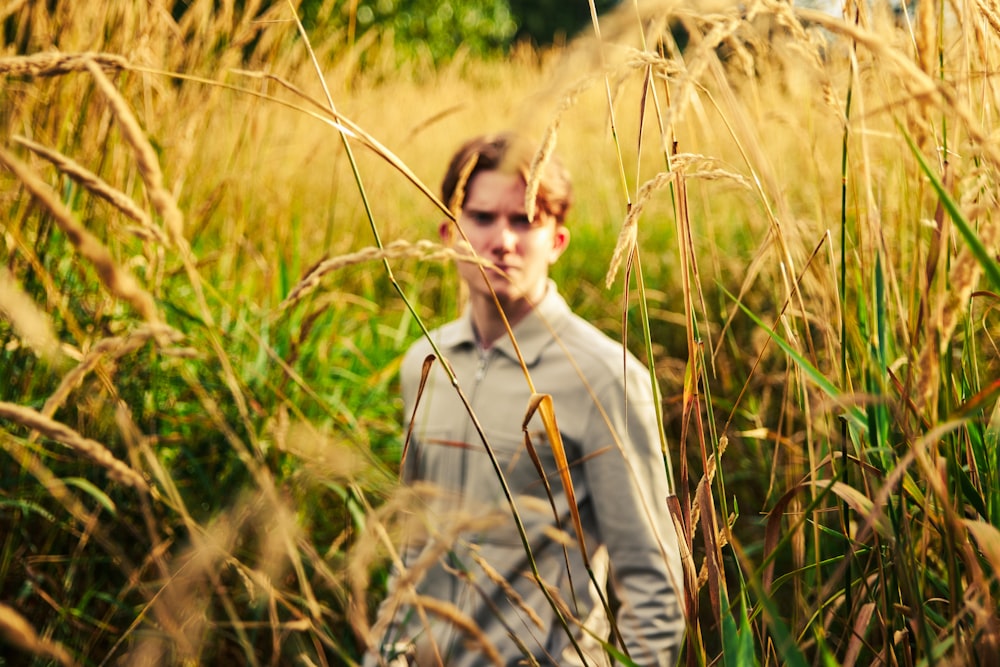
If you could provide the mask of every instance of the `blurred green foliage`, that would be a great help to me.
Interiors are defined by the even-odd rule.
[[[424,50],[435,61],[447,60],[461,48],[476,54],[486,54],[505,48],[515,35],[518,25],[506,0],[478,0],[465,2],[428,0],[369,0],[357,2],[355,8],[348,2],[326,17],[316,17],[321,21],[325,19],[346,24],[352,36],[359,36],[372,29],[391,36],[395,46],[405,52],[419,53]]]
[[[318,22],[328,21],[348,26],[350,34],[359,36],[371,29],[393,33],[395,47],[404,53],[427,51],[436,62],[449,59],[462,48],[476,55],[500,54],[518,41],[529,41],[535,45],[545,45],[568,39],[591,24],[590,0],[373,0],[358,0],[342,4],[326,16],[319,15],[328,4],[321,0],[304,0],[303,11]],[[600,12],[616,6],[621,0],[597,0],[594,7]]]
[[[309,31],[325,37],[335,32],[343,34],[346,45],[352,44],[368,33],[378,34],[389,40],[402,58],[410,58],[415,55],[428,55],[434,63],[448,62],[456,53],[464,50],[475,56],[501,55],[516,43],[524,41],[541,46],[568,40],[591,25],[591,0],[347,0],[335,2],[328,0],[300,0],[298,10],[304,25]],[[599,13],[614,8],[622,0],[595,0],[594,6]],[[176,20],[189,8],[190,0],[174,0],[173,11]],[[279,0],[265,0],[258,11],[263,12]],[[234,4],[241,12],[244,8],[245,0],[235,0]]]

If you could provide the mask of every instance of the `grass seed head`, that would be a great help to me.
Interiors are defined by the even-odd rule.
[[[28,294],[23,291],[12,274],[5,268],[0,267],[0,312],[11,324],[22,341],[44,359],[54,363],[62,357],[60,346],[51,317],[40,308]]]
[[[0,603],[0,636],[10,645],[34,655],[54,659],[58,664],[68,667],[78,665],[62,645],[40,637],[28,621],[20,614],[8,605]]]

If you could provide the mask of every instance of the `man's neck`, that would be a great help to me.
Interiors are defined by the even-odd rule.
[[[479,295],[471,301],[471,312],[473,324],[480,346],[487,350],[507,334],[507,328],[504,322],[504,316],[512,329],[520,322],[532,311],[534,306],[527,299],[519,299],[506,303],[501,300],[502,315],[491,295]]]

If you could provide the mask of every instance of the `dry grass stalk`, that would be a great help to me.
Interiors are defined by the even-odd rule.
[[[749,79],[755,76],[756,70],[756,60],[744,37],[735,35],[728,35],[723,39],[723,43],[729,50],[727,57],[727,63],[732,63],[732,66],[737,68],[743,75]]]
[[[148,322],[155,323],[162,321],[152,296],[140,286],[132,274],[115,263],[108,249],[92,234],[75,220],[72,213],[59,199],[56,193],[26,165],[9,152],[0,147],[0,162],[6,165],[22,182],[33,195],[51,212],[57,224],[80,254],[93,265],[101,280],[113,295],[126,301]]]
[[[447,621],[465,633],[477,643],[483,655],[483,660],[488,660],[490,664],[499,665],[505,664],[496,648],[476,623],[453,604],[429,596],[414,595],[409,601],[419,608]]]
[[[469,179],[478,161],[478,153],[471,156],[462,167],[453,193],[450,201],[446,202],[449,211],[456,221],[460,215],[466,194],[466,188]]]
[[[628,212],[622,226],[605,279],[606,287],[611,286],[624,260],[632,251],[636,243],[638,219],[645,205],[656,191],[673,182],[678,173],[684,172],[687,177],[697,177],[709,180],[730,180],[747,189],[752,189],[750,182],[741,175],[722,169],[714,168],[696,169],[705,165],[714,164],[715,161],[700,155],[678,154],[672,158],[672,171],[659,173],[640,187],[634,203]]]
[[[834,17],[822,11],[802,8],[797,8],[793,10],[797,16],[817,26],[849,39],[869,49],[880,62],[882,68],[888,71],[895,70],[904,90],[915,100],[925,100],[940,101],[943,95],[947,99],[947,91],[938,86],[937,82],[885,39],[883,34],[861,28]],[[972,116],[963,108],[954,107],[954,111],[959,113],[964,120],[972,120]],[[972,131],[975,127],[975,123],[969,123],[968,129]]]
[[[729,442],[727,436],[723,435],[719,440],[718,447],[718,456],[714,453],[710,455],[707,460],[707,468],[698,484],[694,501],[691,508],[691,519],[692,525],[698,525],[700,519],[700,515],[702,510],[700,500],[703,487],[711,488],[715,477],[718,465],[718,461],[725,452],[728,447]]]
[[[559,121],[558,115],[547,129],[541,146],[532,159],[526,180],[525,199],[525,206],[526,214],[529,220],[535,220],[538,192],[542,175],[547,167],[556,147]]]
[[[54,420],[30,408],[6,402],[0,402],[0,417],[25,426],[86,456],[106,469],[110,477],[122,484],[148,492],[148,487],[143,477],[125,463],[116,458],[105,446],[84,436],[62,423]]]
[[[168,241],[162,230],[155,226],[147,213],[143,210],[129,197],[72,159],[58,152],[24,137],[14,136],[14,140],[49,161],[59,169],[93,194],[107,201],[117,208],[125,215],[140,225],[137,235],[146,240],[153,240],[164,244]]]
[[[545,131],[540,147],[533,156],[525,179],[526,183],[525,201],[526,213],[529,219],[534,219],[538,193],[541,177],[555,151],[559,127],[563,114],[575,104],[582,93],[594,83],[595,79],[591,77],[583,80],[571,89],[561,98],[551,121]]]
[[[807,31],[795,13],[793,3],[784,2],[780,0],[759,0],[752,9],[747,12],[748,20],[752,21],[758,10],[770,15],[778,26],[786,30],[790,38],[784,42],[797,52],[804,56],[804,60],[809,61],[816,73],[822,73],[826,71],[822,53],[824,46],[813,31]]]
[[[633,252],[637,239],[638,216],[653,192],[665,186],[676,178],[676,172],[661,172],[641,186],[633,205],[629,210],[623,223],[605,278],[606,288],[611,286],[625,257]]]
[[[304,278],[292,288],[289,294],[279,306],[279,310],[287,309],[317,288],[323,277],[330,273],[345,267],[376,260],[407,258],[435,261],[456,260],[486,264],[490,262],[470,256],[466,244],[460,244],[455,248],[448,247],[426,240],[420,240],[414,243],[403,240],[396,240],[381,248],[371,247],[359,251],[322,260],[309,270]]]
[[[369,579],[368,572],[376,553],[377,545],[382,544],[391,551],[395,572],[394,584],[381,609],[392,612],[404,604],[411,604],[416,595],[416,584],[423,579],[426,572],[435,566],[446,553],[453,549],[463,532],[492,530],[505,522],[504,513],[498,512],[475,516],[458,513],[445,519],[440,532],[436,532],[429,547],[423,549],[414,561],[404,564],[397,554],[385,528],[384,517],[404,516],[404,542],[412,539],[419,543],[429,538],[422,520],[428,498],[442,498],[440,489],[431,484],[418,483],[406,488],[378,510],[380,518],[368,521],[366,530],[355,543],[348,569],[354,601],[351,608],[352,626],[369,647],[376,647],[393,619],[392,613],[381,614],[372,628],[368,626],[364,599]],[[418,606],[417,612],[426,625],[423,609]]]
[[[0,313],[6,316],[20,340],[43,358],[51,362],[59,359],[61,355],[60,344],[50,317],[21,289],[13,275],[5,268],[0,267]]]
[[[981,14],[987,21],[996,33],[1000,36],[1000,14],[995,0],[976,0],[976,6]]]
[[[364,504],[368,518],[363,531],[352,536],[351,556],[347,563],[346,574],[351,596],[348,612],[351,626],[358,638],[367,645],[374,646],[372,638],[374,634],[368,622],[367,592],[370,584],[370,568],[378,563],[381,551],[387,552],[394,571],[399,574],[400,586],[409,585],[420,578],[427,567],[433,564],[433,559],[413,564],[407,569],[397,549],[397,542],[406,543],[406,538],[399,540],[390,537],[389,524],[395,525],[398,518],[403,518],[402,527],[404,536],[417,531],[422,535],[422,528],[414,528],[419,522],[420,510],[429,499],[442,497],[442,490],[434,485],[417,481],[411,484],[397,486],[392,494],[375,507],[370,506],[363,496],[358,499]],[[391,618],[383,617],[377,626],[383,630]],[[327,553],[328,558],[339,545],[334,544]],[[492,523],[488,525],[477,525],[480,530],[496,524]]]
[[[358,479],[367,469],[368,461],[356,447],[332,437],[307,421],[298,421],[288,426],[287,430],[282,439],[284,446],[282,450],[294,455],[302,465],[302,471],[307,478],[325,481]]]
[[[504,592],[511,604],[521,609],[534,624],[540,629],[544,630],[545,628],[541,619],[533,609],[528,606],[520,595],[501,574],[479,555],[474,550],[472,558],[480,567],[489,580],[496,584],[498,588]]]
[[[967,312],[970,305],[970,298],[982,274],[982,267],[970,248],[965,246],[953,263],[948,280],[949,291],[940,298],[933,310],[929,324],[929,335],[917,361],[917,374],[916,395],[921,405],[926,406],[934,405],[936,393],[939,387],[938,376],[941,356],[946,354],[959,321]],[[1000,237],[1000,232],[995,224],[984,224],[979,226],[980,239],[991,255],[995,254]]]
[[[72,309],[63,297],[62,291],[36,250],[33,243],[27,236],[32,236],[32,229],[23,227],[21,222],[10,221],[4,228],[5,240],[11,250],[15,249],[23,259],[25,267],[30,268],[32,277],[41,285],[45,296],[37,295],[40,302],[44,298],[44,304],[58,314],[66,335],[62,351],[68,356],[75,359],[80,357],[79,351],[66,341],[84,341],[87,336]],[[21,214],[25,220],[31,212],[26,207]]]
[[[934,76],[937,60],[937,16],[938,8],[936,3],[930,2],[917,3],[916,52],[917,62],[921,70],[929,76]]]
[[[673,104],[665,113],[665,123],[668,127],[673,124],[674,119],[683,117],[688,107],[696,95],[701,77],[718,58],[716,50],[725,40],[736,33],[744,23],[736,13],[732,15],[720,15],[702,16],[698,18],[712,27],[685,55],[687,69],[680,82],[677,93],[674,97]]]
[[[11,76],[53,76],[65,74],[70,72],[85,71],[91,62],[103,70],[116,71],[127,69],[129,64],[127,59],[121,55],[95,52],[72,53],[48,52],[29,55],[0,58],[0,74]]]
[[[183,659],[182,664],[194,664],[202,647],[209,618],[206,612],[212,590],[221,592],[219,573],[223,564],[230,560],[233,545],[238,538],[240,527],[247,518],[247,513],[238,507],[225,512],[207,527],[196,526],[191,535],[191,544],[186,551],[175,558],[173,571],[144,610],[146,614],[152,613],[163,632]],[[162,653],[164,638],[158,633],[138,643],[131,656]],[[128,664],[145,664],[132,659]]]
[[[740,187],[749,191],[753,191],[753,185],[747,178],[740,174],[720,167],[720,160],[705,155],[686,153],[677,153],[671,157],[671,169],[676,172],[683,172],[687,179],[698,178],[696,179],[714,181],[721,180],[730,181]]]
[[[24,617],[8,605],[0,603],[0,636],[11,646],[19,648],[28,653],[43,657],[48,657],[65,666],[70,666],[78,664],[65,649],[61,644],[39,637],[36,631]]]
[[[555,151],[560,123],[564,113],[576,104],[581,94],[593,85],[598,80],[593,77],[586,77],[563,95],[544,134],[541,145],[532,158],[526,178],[525,207],[529,219],[534,219],[538,191],[540,184],[541,177]]]
[[[86,61],[87,68],[106,97],[127,141],[133,148],[139,170],[147,189],[148,195],[153,206],[162,218],[168,236],[173,243],[181,245],[183,238],[183,217],[173,197],[163,184],[163,175],[155,151],[122,95],[106,76],[96,61]]]
[[[655,74],[661,77],[677,76],[683,73],[683,68],[673,59],[664,57],[654,52],[646,50],[633,49],[628,49],[624,64],[627,69],[636,69],[651,68]]]

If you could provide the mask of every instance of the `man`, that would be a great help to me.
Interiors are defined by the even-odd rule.
[[[440,226],[441,238],[466,244],[484,264],[460,260],[457,271],[468,290],[468,304],[461,318],[439,329],[414,344],[404,359],[401,376],[406,415],[414,420],[403,464],[404,482],[433,486],[424,511],[414,508],[415,528],[403,550],[403,569],[397,573],[376,625],[381,642],[368,657],[368,664],[462,665],[605,665],[610,663],[606,642],[641,666],[675,663],[684,625],[680,609],[681,571],[676,536],[665,504],[670,491],[648,371],[618,344],[572,313],[549,276],[549,267],[563,254],[571,235],[564,221],[572,199],[569,177],[556,159],[550,157],[538,179],[533,216],[525,200],[533,151],[512,133],[469,140],[453,157],[442,186],[443,198],[457,213],[457,222],[447,221]],[[528,409],[538,395],[550,395],[561,438],[549,440],[540,412]],[[557,456],[561,439],[572,484],[563,483]],[[436,349],[443,358],[424,364]],[[571,505],[578,511],[580,535]],[[430,370],[422,386],[423,368]]]

